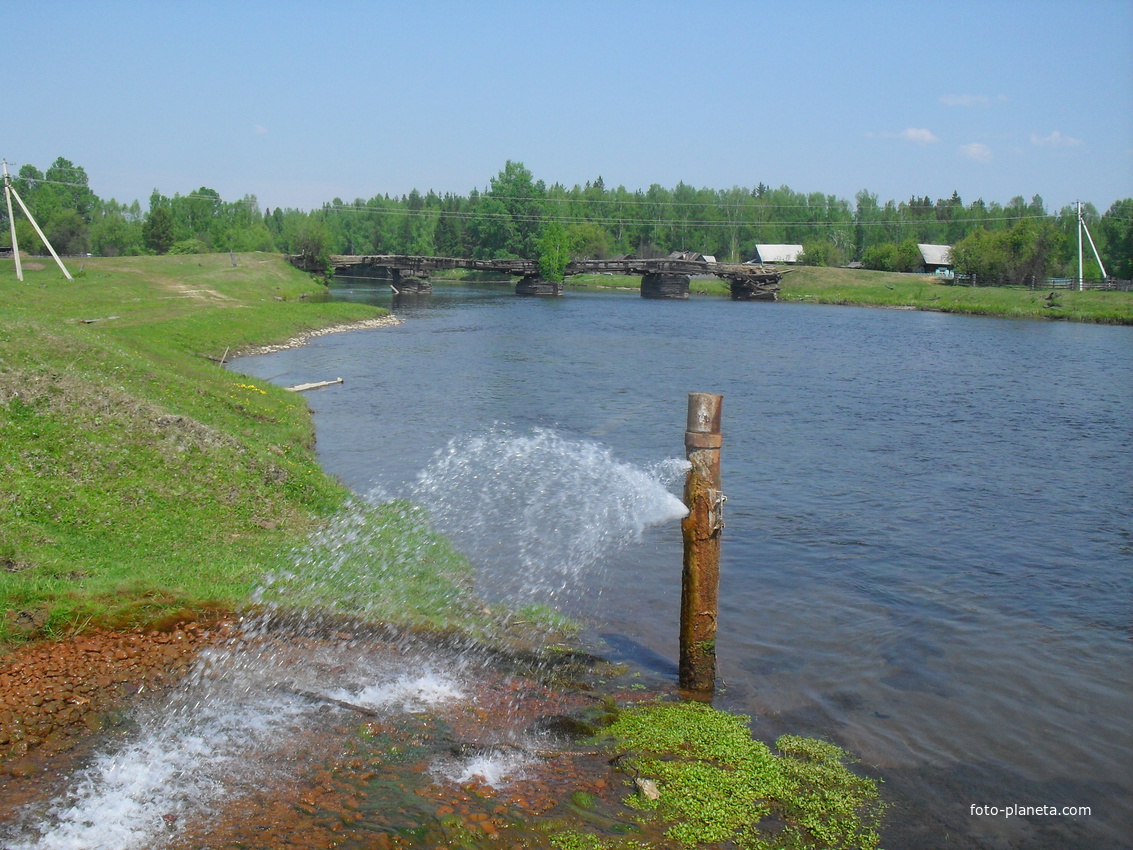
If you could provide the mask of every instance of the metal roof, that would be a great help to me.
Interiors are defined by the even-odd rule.
[[[923,244],[918,244],[918,248],[921,254],[923,262],[927,265],[948,266],[953,265],[950,256],[951,246],[947,245]]]
[[[799,255],[803,253],[803,246],[799,244],[759,244],[755,245],[756,253],[756,261],[766,263],[791,263],[796,262]]]

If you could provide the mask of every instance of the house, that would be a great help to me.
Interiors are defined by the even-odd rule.
[[[927,274],[934,274],[951,278],[953,271],[953,267],[950,255],[951,246],[947,245],[923,244],[917,243],[922,259],[922,270]]]
[[[802,244],[756,244],[755,249],[755,256],[749,262],[754,264],[775,263],[795,263],[803,252]]]
[[[711,263],[715,263],[716,259],[714,255],[707,255],[702,253],[690,251],[674,251],[668,255],[668,259],[693,261]]]

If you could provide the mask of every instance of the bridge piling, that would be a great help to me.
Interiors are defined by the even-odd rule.
[[[683,274],[659,273],[645,273],[641,279],[641,297],[648,299],[689,299],[691,276]]]
[[[717,626],[720,548],[725,497],[721,489],[720,466],[722,396],[708,393],[689,393],[685,440],[687,457],[691,465],[686,479],[685,502],[690,512],[681,523],[684,544],[679,643],[679,686],[685,690],[710,694],[714,691],[716,667],[715,647]]]
[[[431,293],[433,288],[427,272],[409,271],[397,268],[390,268],[391,287],[396,295],[413,295]]]
[[[516,285],[515,291],[517,295],[532,296],[563,296],[563,286],[561,282],[548,281],[536,274],[524,276]]]

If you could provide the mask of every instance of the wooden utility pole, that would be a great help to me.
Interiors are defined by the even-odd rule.
[[[686,479],[685,502],[690,514],[682,521],[684,548],[680,625],[679,686],[687,690],[709,692],[714,690],[716,661],[715,646],[717,623],[720,543],[723,526],[723,504],[725,498],[721,490],[720,461],[722,396],[704,393],[689,393],[685,440],[687,457],[691,465]]]
[[[20,196],[12,184],[5,159],[2,164],[2,174],[9,217],[11,224],[12,247],[16,265],[17,279],[23,281],[23,276],[16,236],[16,231],[10,198],[15,197],[19,205],[62,272],[69,282],[74,280],[59,257]]]

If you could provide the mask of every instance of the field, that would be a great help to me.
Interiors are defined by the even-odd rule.
[[[385,312],[369,306],[327,302],[324,286],[270,254],[237,255],[235,268],[228,254],[175,257],[92,258],[70,262],[73,284],[50,262],[25,262],[25,282],[17,281],[12,260],[0,261],[0,609],[0,642],[71,633],[90,623],[113,626],[147,624],[208,607],[230,608],[245,599],[253,583],[348,497],[345,489],[322,472],[315,459],[312,423],[303,396],[226,371],[218,365],[222,357],[255,344],[278,343],[313,329],[371,318]]]

